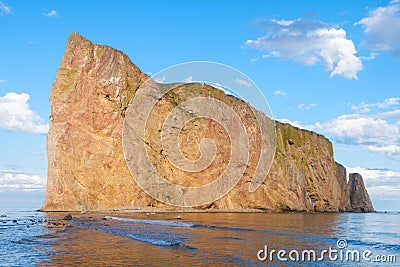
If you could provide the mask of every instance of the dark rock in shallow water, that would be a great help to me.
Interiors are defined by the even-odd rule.
[[[71,214],[69,214],[62,219],[65,220],[69,221],[73,219],[73,218]]]

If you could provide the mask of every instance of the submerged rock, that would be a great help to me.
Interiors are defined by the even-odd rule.
[[[66,215],[63,219],[64,220],[71,221],[73,218],[71,214]]]

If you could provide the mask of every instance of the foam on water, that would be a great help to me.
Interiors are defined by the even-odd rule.
[[[173,221],[165,220],[153,220],[137,219],[127,218],[121,217],[107,216],[104,218],[110,219],[128,222],[139,223],[155,225],[167,226],[176,227],[193,227],[197,225],[189,223]]]

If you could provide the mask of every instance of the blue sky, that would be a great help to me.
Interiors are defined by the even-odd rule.
[[[400,210],[400,68],[400,1],[251,1],[113,1],[37,1],[30,3],[22,1],[0,0],[0,169],[0,209],[15,206],[31,206],[39,208],[43,201],[47,168],[45,140],[49,122],[49,93],[65,47],[66,40],[71,32],[76,31],[94,42],[109,45],[125,52],[137,66],[147,73],[155,73],[172,65],[195,60],[219,62],[236,68],[251,78],[262,90],[276,119],[321,133],[333,140],[336,160],[352,171],[360,172],[364,177],[372,200],[378,210]]]

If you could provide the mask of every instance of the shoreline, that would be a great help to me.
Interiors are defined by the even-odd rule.
[[[220,209],[210,210],[188,209],[158,209],[140,208],[135,209],[124,209],[102,210],[75,210],[70,211],[66,210],[45,210],[39,209],[36,211],[47,213],[63,213],[86,214],[94,214],[105,213],[109,214],[113,213],[140,214],[163,213],[255,213],[280,214],[301,213],[314,214],[351,213],[386,213],[383,211],[357,212],[351,211],[307,211],[285,210],[280,211],[278,210],[270,210],[252,209],[230,210]]]

